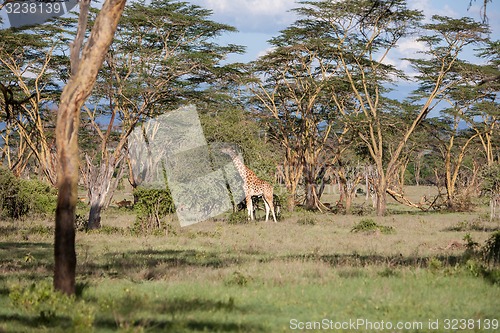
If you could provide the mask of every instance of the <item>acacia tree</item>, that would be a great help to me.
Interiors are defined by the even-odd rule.
[[[448,209],[461,209],[467,207],[461,207],[462,202],[457,202],[457,183],[460,179],[462,166],[468,149],[476,138],[480,139],[485,156],[486,166],[493,165],[492,134],[497,121],[495,115],[498,111],[491,113],[491,100],[485,101],[483,100],[496,97],[485,91],[481,92],[475,87],[464,86],[451,89],[448,100],[453,107],[442,111],[443,116],[448,120],[446,135],[441,140],[447,143],[441,146],[442,155],[443,153],[447,204]],[[463,194],[467,197],[470,191],[470,187],[474,186],[475,182],[468,184],[469,188],[465,188]],[[475,180],[479,167],[477,164],[473,171],[473,179]],[[465,121],[468,125],[469,129],[464,129],[460,128],[461,123]],[[455,146],[458,146],[458,151],[454,151]],[[478,118],[484,120],[478,122]],[[478,105],[481,109],[479,113]]]
[[[90,2],[89,0],[81,0],[80,5],[80,10],[77,34],[74,43],[70,45],[71,76],[62,93],[59,106],[56,133],[58,164],[58,196],[55,220],[55,235],[54,254],[55,258],[54,277],[54,288],[66,294],[75,294],[76,259],[75,246],[75,214],[77,199],[79,168],[78,133],[81,108],[91,91],[95,83],[98,71],[102,64],[107,50],[111,43],[119,20],[125,6],[125,0],[109,0],[105,1],[85,44],[84,40],[87,24],[87,19]]]
[[[0,158],[0,165],[4,160],[16,176],[20,176],[29,165],[33,169],[52,184],[56,184],[55,142],[53,129],[55,125],[55,113],[51,108],[51,103],[60,96],[59,82],[65,78],[61,75],[68,64],[59,54],[64,51],[66,41],[61,28],[48,26],[38,26],[23,30],[4,29],[0,31],[0,71],[1,75],[0,90],[0,119],[4,124],[0,132],[3,143],[2,154]]]
[[[409,34],[422,16],[419,12],[407,9],[404,1],[306,1],[300,2],[303,6],[295,10],[301,17],[278,42],[284,40],[288,43],[276,43],[277,49],[269,54],[268,59],[274,58],[276,74],[269,76],[276,82],[274,90],[269,90],[260,99],[270,101],[265,106],[273,113],[275,118],[280,115],[280,107],[292,116],[290,121],[285,119],[288,126],[299,129],[301,133],[292,132],[282,125],[285,140],[297,137],[298,149],[306,149],[304,156],[310,155],[316,157],[308,159],[311,165],[317,161],[319,155],[311,152],[321,151],[326,135],[321,135],[322,129],[327,134],[329,130],[329,120],[333,119],[332,115],[339,114],[360,137],[368,149],[377,169],[378,178],[375,187],[378,194],[377,210],[379,214],[385,213],[385,193],[387,189],[387,175],[384,162],[384,134],[382,94],[384,90],[383,84],[390,81],[392,76],[401,76],[396,69],[383,63],[390,51],[399,40]],[[314,132],[292,125],[296,122],[308,124],[307,113],[298,108],[302,108],[313,116]],[[275,95],[288,88],[290,99],[277,102]],[[393,168],[394,170],[399,152],[394,155]],[[306,180],[313,181],[306,170],[305,176]],[[300,94],[295,91],[296,87],[308,89],[299,90]],[[403,144],[398,148],[401,152]],[[389,175],[395,171],[390,169]]]
[[[355,119],[363,125],[357,127],[359,136],[367,148],[375,166],[377,177],[373,183],[377,196],[376,210],[379,215],[384,214],[386,209],[386,194],[394,177],[396,177],[401,165],[401,158],[408,141],[419,125],[427,116],[437,102],[435,98],[451,87],[466,79],[455,76],[452,70],[461,52],[465,46],[482,40],[482,35],[488,31],[484,26],[467,18],[455,19],[437,16],[433,18],[434,22],[423,26],[425,35],[417,39],[428,47],[426,53],[431,59],[409,59],[421,74],[419,79],[425,82],[425,93],[420,96],[423,102],[418,111],[410,110],[399,116],[407,120],[398,137],[388,137],[386,130],[391,124],[387,116],[388,105],[384,99],[384,85],[400,73],[393,67],[385,64],[388,55],[403,37],[409,37],[418,25],[421,18],[421,13],[407,9],[405,1],[370,2],[346,1],[342,2],[313,4],[314,8],[303,10],[330,27],[329,33],[338,50],[337,56],[351,88],[360,111]],[[321,16],[326,11],[332,14]],[[339,108],[346,116],[345,109]]]
[[[486,65],[479,66],[482,79],[478,86],[479,98],[476,104],[471,107],[469,117],[467,118],[470,125],[477,133],[482,145],[486,158],[488,166],[492,166],[500,157],[494,153],[498,150],[499,135],[498,131],[500,120],[500,109],[498,103],[498,96],[497,92],[500,91],[500,80],[498,80],[500,69],[500,41],[488,41],[486,47],[480,50],[479,56],[489,61]],[[495,148],[494,141],[498,142]]]
[[[269,126],[269,131],[273,137],[284,149],[283,171],[285,184],[290,195],[289,209],[293,209],[299,182],[303,177],[305,189],[305,208],[310,209],[321,209],[320,194],[317,181],[324,175],[325,165],[329,163],[327,148],[335,118],[331,103],[332,88],[337,82],[330,75],[338,68],[338,64],[323,55],[327,47],[322,41],[311,38],[315,33],[309,26],[298,20],[295,25],[282,31],[281,35],[269,41],[275,48],[255,62],[252,68],[255,78],[251,84],[251,90],[257,103],[258,115],[266,120]]]
[[[241,47],[234,45],[221,46],[214,41],[214,37],[236,30],[232,27],[209,20],[210,11],[188,3],[165,0],[156,0],[147,5],[143,3],[133,3],[125,9],[113,44],[106,56],[103,69],[97,83],[98,88],[92,99],[97,107],[92,111],[86,111],[100,139],[100,148],[95,156],[86,152],[86,167],[84,171],[91,209],[89,214],[88,229],[100,228],[100,212],[110,200],[114,190],[112,183],[114,173],[119,169],[125,158],[127,141],[134,128],[148,118],[164,113],[168,109],[173,109],[186,100],[192,102],[205,98],[208,86],[230,80],[226,77],[232,70],[231,65],[223,66],[219,63],[230,53],[243,51]],[[99,125],[97,120],[105,115],[110,119],[105,127]],[[131,173],[132,186],[138,184]]]

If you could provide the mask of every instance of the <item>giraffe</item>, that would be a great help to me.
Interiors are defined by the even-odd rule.
[[[252,196],[258,196],[262,195],[266,211],[266,217],[265,221],[267,222],[269,218],[269,214],[271,211],[274,222],[277,223],[273,201],[273,187],[269,183],[258,178],[254,172],[245,166],[238,154],[233,150],[229,148],[224,148],[220,151],[230,156],[235,167],[243,181],[243,186],[249,219],[254,220],[254,213]]]

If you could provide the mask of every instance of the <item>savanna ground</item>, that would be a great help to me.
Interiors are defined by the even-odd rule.
[[[388,216],[322,214],[299,211],[286,215],[278,224],[262,222],[229,224],[225,217],[182,228],[172,219],[168,235],[139,236],[129,232],[135,218],[132,210],[112,208],[104,212],[102,231],[77,233],[77,272],[78,294],[76,298],[66,298],[51,291],[53,260],[53,222],[51,218],[20,221],[0,221],[0,332],[65,332],[69,331],[124,332],[278,332],[307,331],[308,322],[330,320],[337,325],[354,321],[365,326],[332,328],[324,331],[345,332],[499,332],[491,324],[500,319],[500,288],[497,269],[485,270],[478,261],[468,256],[467,247],[473,241],[482,245],[500,223],[489,221],[486,207],[479,206],[473,213],[453,213],[419,212],[391,203]],[[466,327],[446,327],[447,319],[468,319]],[[388,228],[383,229],[352,231],[367,222]],[[406,323],[406,329],[379,329],[383,320],[386,328],[388,324]],[[426,188],[411,188],[408,192],[417,198]],[[438,319],[438,327],[428,327]],[[357,198],[359,205],[365,198]]]

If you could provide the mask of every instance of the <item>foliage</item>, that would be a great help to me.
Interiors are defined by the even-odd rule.
[[[67,33],[65,27],[57,25],[39,25],[16,29],[0,29],[0,133],[3,145],[2,149],[6,164],[18,177],[33,166],[54,185],[56,181],[56,174],[54,154],[54,132],[56,112],[52,109],[62,90],[61,84],[68,76],[68,59],[64,54],[67,50]]]
[[[27,204],[29,208],[28,211],[34,213],[51,214],[55,212],[57,201],[57,191],[51,186],[46,183],[36,179],[30,180],[20,179],[20,195]]]
[[[56,202],[56,191],[50,186],[38,180],[30,180],[18,179],[8,170],[0,168],[0,216],[5,216],[10,218],[17,219],[32,214],[48,214],[55,212]]]
[[[21,215],[17,210],[17,194],[19,190],[19,185],[18,181],[12,173],[4,168],[0,168],[0,215],[8,216],[14,218],[15,218]]]
[[[276,165],[280,160],[280,154],[277,154],[277,148],[263,136],[262,124],[256,121],[240,107],[222,104],[213,107],[209,107],[201,112],[200,119],[204,134],[208,143],[212,146],[223,143],[228,143],[232,145],[236,145],[242,152],[244,160],[247,166],[263,179],[272,180],[275,171]]]
[[[315,225],[317,222],[315,217],[310,213],[304,212],[301,217],[297,220],[297,223],[300,225]]]
[[[175,212],[174,203],[170,191],[167,189],[143,188],[136,188],[134,191],[134,197],[136,198],[136,202],[134,208],[137,214],[135,224],[134,222],[133,230],[139,233],[150,233],[159,230],[168,230],[168,225],[163,221],[164,217]]]
[[[500,269],[498,266],[500,263],[500,231],[496,231],[487,239],[483,246],[482,246],[477,242],[473,240],[470,234],[466,234],[464,238],[466,242],[466,251],[463,258],[468,259],[465,265],[468,271],[477,277],[482,277],[493,284],[500,284]]]
[[[66,317],[71,319],[71,330],[75,332],[92,332],[95,314],[95,308],[82,300],[78,300],[73,296],[69,296],[53,290],[51,283],[48,281],[41,281],[43,282],[33,283],[28,286],[15,285],[10,288],[9,297],[14,307],[37,317],[42,323],[47,324],[59,325],[67,323]]]
[[[482,173],[482,179],[483,181],[481,185],[482,193],[486,194],[490,197],[500,194],[500,163],[496,163],[484,169]]]
[[[378,224],[372,219],[362,219],[360,222],[351,229],[351,232],[376,232],[378,231],[384,234],[391,234],[395,232],[395,229],[391,226],[383,226]]]
[[[483,258],[486,263],[490,264],[490,263],[498,265],[500,264],[500,231],[495,231],[486,242],[482,248],[481,253],[482,251]]]
[[[228,224],[245,224],[249,222],[247,214],[247,210],[246,209],[244,210],[240,210],[235,212],[231,212],[231,213],[228,218],[227,221]]]
[[[234,271],[232,275],[225,281],[226,285],[230,286],[234,285],[243,287],[248,285],[251,280],[252,280],[250,276],[244,274],[239,271]]]

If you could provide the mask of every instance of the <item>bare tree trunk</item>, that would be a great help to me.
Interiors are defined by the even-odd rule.
[[[118,173],[117,173],[115,178],[112,179],[109,190],[108,194],[106,196],[105,202],[103,208],[106,209],[109,207],[112,201],[115,192],[119,184],[122,179],[124,172],[126,165],[125,167],[125,162],[122,160],[119,164]],[[118,168],[118,163],[117,166]]]
[[[420,185],[421,173],[422,160],[425,154],[425,151],[423,150],[418,153],[416,157],[416,161],[414,163],[414,172],[415,182],[418,187]]]
[[[304,168],[304,178],[306,195],[305,202],[305,208],[309,210],[314,210],[318,209],[319,204],[319,200],[317,192],[316,175],[316,168],[314,164],[309,163],[305,163]]]
[[[87,225],[87,229],[97,229],[101,227],[100,220],[101,222],[101,210],[106,206],[108,197],[112,195],[114,190],[113,188],[113,175],[117,165],[120,163],[122,158],[116,161],[114,155],[112,155],[106,160],[101,161],[100,166],[94,166],[90,157],[87,154],[86,158],[87,170],[87,177],[86,175],[89,202],[91,207]]]
[[[498,209],[500,206],[500,194],[496,193],[494,194],[493,194],[491,199],[490,202],[490,221],[492,221],[495,219],[499,219],[500,217],[500,210]]]
[[[379,191],[381,192],[377,191],[376,202],[376,210],[377,216],[383,216],[385,215],[387,206],[386,207],[387,198],[386,191],[381,191],[383,190]]]
[[[352,199],[353,199],[351,194],[350,193],[346,193],[345,200],[345,208],[346,214],[350,214],[351,212],[352,203]]]
[[[283,168],[285,179],[285,185],[289,194],[287,205],[287,209],[290,211],[293,211],[296,203],[297,188],[303,173],[303,166],[300,162],[299,158],[295,152],[291,149],[287,147],[285,156],[285,160],[283,164]]]
[[[56,136],[58,159],[58,197],[55,220],[55,234],[54,255],[55,259],[54,274],[54,289],[67,294],[75,294],[76,259],[75,244],[75,214],[77,199],[77,189],[79,172],[78,149],[78,133],[80,118],[80,109],[89,95],[95,83],[98,71],[102,64],[106,52],[111,44],[113,36],[125,5],[125,0],[107,0],[98,15],[89,38],[80,55],[86,28],[87,17],[90,0],[81,0],[80,5],[80,14],[77,35],[74,42],[71,46],[71,61],[72,71],[70,79],[64,89],[60,100],[56,130]]]
[[[378,176],[378,180],[375,184],[376,200],[376,212],[377,216],[384,216],[386,212],[387,198],[387,189],[388,187],[387,180],[384,175],[379,172]]]

